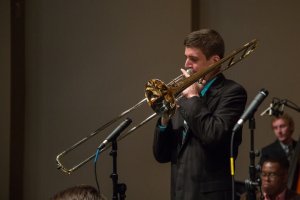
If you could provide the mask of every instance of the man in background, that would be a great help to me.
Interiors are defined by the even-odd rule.
[[[261,192],[256,192],[256,200],[300,200],[300,195],[293,191],[287,188],[288,177],[289,163],[286,157],[270,156],[266,156],[263,161],[262,164],[260,176],[261,178]],[[246,200],[247,195],[243,194],[241,197],[241,200]]]
[[[107,200],[103,195],[99,194],[98,190],[92,186],[88,185],[76,185],[78,186],[73,186],[58,192],[49,200]]]
[[[272,118],[272,129],[276,137],[276,140],[272,143],[262,148],[261,153],[261,161],[263,161],[265,157],[272,155],[273,156],[283,157],[285,156],[290,162],[294,154],[297,142],[294,140],[292,136],[294,131],[295,126],[294,125],[294,120],[288,114],[284,113],[283,115],[276,116]]]
[[[289,188],[300,193],[300,178],[299,174],[300,172],[299,168],[300,156],[300,144],[297,145],[297,141],[292,138],[295,128],[294,120],[291,116],[286,113],[282,114],[284,115],[273,116],[271,126],[272,124],[272,129],[277,139],[272,143],[262,148],[261,153],[260,163],[262,163],[266,157],[285,157],[289,160],[290,164],[289,176],[288,183]]]

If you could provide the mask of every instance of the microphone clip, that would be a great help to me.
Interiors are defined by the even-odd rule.
[[[272,102],[271,102],[269,107],[260,114],[262,116],[266,115],[278,117],[282,115],[283,115],[284,111],[282,110],[284,110],[284,106],[287,104],[287,100],[286,99],[282,99],[282,100],[277,98],[273,98]]]

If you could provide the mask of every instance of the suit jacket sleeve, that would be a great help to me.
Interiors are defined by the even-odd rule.
[[[172,149],[175,137],[173,132],[172,131],[172,124],[171,120],[170,122],[164,131],[161,131],[160,127],[159,129],[160,121],[162,119],[159,118],[156,125],[154,137],[153,148],[153,152],[155,159],[159,162],[163,163],[171,161]]]
[[[213,148],[221,142],[223,142],[225,138],[230,137],[229,134],[231,134],[233,127],[240,117],[244,110],[247,98],[247,94],[243,87],[237,84],[227,84],[215,97],[206,101],[200,97],[195,97],[188,99],[189,103],[184,103],[180,105],[181,112],[182,112],[184,117],[192,131],[193,134],[200,140],[203,145],[213,147]]]

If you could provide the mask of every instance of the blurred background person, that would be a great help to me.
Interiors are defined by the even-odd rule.
[[[260,163],[262,163],[266,157],[286,157],[289,161],[291,166],[289,172],[288,187],[291,189],[300,193],[300,188],[299,171],[300,173],[299,166],[299,162],[300,148],[299,143],[297,146],[297,141],[292,137],[295,129],[295,125],[294,121],[292,117],[286,113],[272,117],[271,126],[276,138],[274,142],[262,148],[261,153]]]
[[[289,163],[286,157],[270,156],[266,156],[263,161],[262,164],[260,176],[261,178],[261,191],[256,192],[256,199],[259,200],[300,200],[300,195],[293,191],[287,188],[288,177]],[[241,196],[241,200],[247,199],[247,194],[245,193]]]
[[[261,153],[261,160],[262,162],[265,157],[272,155],[276,156],[281,157],[285,156],[289,161],[292,159],[293,154],[294,154],[297,142],[292,138],[293,133],[295,128],[294,121],[292,117],[285,113],[281,115],[274,117],[273,116],[271,126],[274,133],[276,137],[276,140],[272,143],[262,148]]]
[[[97,189],[92,186],[88,185],[77,185],[79,186],[74,186],[61,191],[54,195],[50,200],[107,200],[107,198],[100,194],[99,193]]]

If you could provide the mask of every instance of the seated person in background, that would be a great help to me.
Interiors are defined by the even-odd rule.
[[[263,200],[300,200],[300,195],[299,195],[293,191],[292,191],[287,188],[288,174],[289,163],[286,157],[280,157],[274,156],[276,157],[265,157],[265,158],[262,164],[261,173],[261,191],[263,192],[257,192],[256,195],[256,199],[258,200],[262,199]],[[241,200],[245,200],[247,195],[248,194],[244,194],[241,196]]]
[[[78,185],[80,186],[75,186],[71,187],[59,192],[52,197],[51,200],[106,200],[106,198],[104,196],[99,194],[97,189],[92,186],[86,185]]]
[[[300,180],[298,180],[300,177],[298,174],[300,173],[299,166],[298,161],[299,163],[300,146],[296,148],[297,142],[292,137],[295,128],[294,121],[292,117],[285,113],[283,114],[272,118],[272,128],[277,139],[272,143],[262,148],[261,153],[260,163],[262,163],[265,158],[269,156],[275,157],[273,156],[280,157],[285,157],[289,160],[290,164],[290,168],[288,182],[288,188],[292,189],[296,191],[297,190],[300,194]]]
[[[292,135],[294,131],[294,123],[293,119],[286,113],[281,116],[275,117],[272,120],[272,129],[277,139],[272,143],[262,148],[261,153],[261,157],[260,162],[261,164],[264,159],[264,158],[271,155],[274,156],[283,157],[285,156],[290,162],[294,153],[297,142],[292,138]]]

